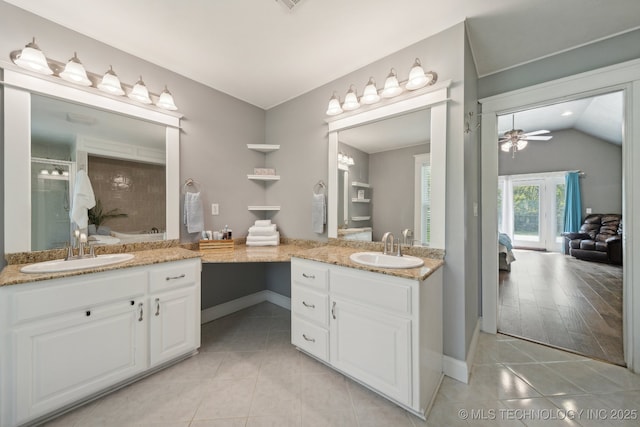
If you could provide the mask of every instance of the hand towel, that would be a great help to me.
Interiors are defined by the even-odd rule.
[[[273,240],[279,241],[279,231],[274,234],[269,236],[261,236],[251,235],[247,236],[246,241],[249,242],[255,243],[256,242],[262,242],[275,241]]]
[[[312,205],[312,230],[316,233],[324,233],[324,225],[326,222],[326,211],[325,194],[313,194]]]
[[[270,240],[266,241],[253,241],[248,238],[247,239],[246,245],[249,246],[275,246],[279,245],[279,239],[274,237]]]
[[[275,224],[270,225],[272,226],[254,226],[250,227],[248,231],[250,236],[271,236],[275,235],[276,232],[277,234],[277,228]]]
[[[94,194],[90,180],[85,170],[79,170],[76,175],[75,183],[73,191],[72,208],[70,214],[70,219],[77,224],[79,229],[83,229],[88,227],[88,210],[94,207],[96,203]]]
[[[271,220],[256,220],[254,224],[255,226],[260,227],[273,225],[271,223]]]
[[[187,227],[187,232],[192,233],[201,232],[204,228],[204,220],[202,200],[200,192],[193,193],[188,191],[185,195],[184,208],[184,222]]]

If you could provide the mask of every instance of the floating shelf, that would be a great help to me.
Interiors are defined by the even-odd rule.
[[[370,203],[370,199],[366,199],[352,198],[352,202],[355,203]]]
[[[279,150],[280,146],[281,145],[267,144],[247,144],[247,148],[253,150],[263,152],[265,153],[274,151]]]
[[[351,218],[353,222],[354,221],[367,221],[371,219],[371,217],[369,216],[355,216]]]
[[[254,175],[250,174],[246,176],[249,178],[247,179],[254,180],[271,181],[280,180],[280,176],[278,175]]]
[[[352,184],[353,187],[359,187],[366,188],[370,188],[370,185],[368,183],[353,181]]]
[[[49,180],[58,180],[69,181],[69,176],[57,175],[44,175],[38,174],[37,177],[37,179]]]
[[[248,206],[248,210],[251,211],[278,211],[280,210],[280,206]]]

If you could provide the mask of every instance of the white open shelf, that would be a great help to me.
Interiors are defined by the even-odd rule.
[[[359,187],[366,188],[370,188],[370,185],[368,183],[353,181],[352,184],[353,187]]]
[[[352,202],[355,203],[370,203],[370,199],[366,199],[352,198]]]
[[[271,181],[280,180],[280,176],[278,175],[254,175],[250,174],[246,176],[249,178],[247,179],[254,180]]]
[[[353,222],[354,221],[367,221],[371,219],[371,217],[369,216],[355,216],[351,218]]]
[[[278,211],[280,210],[280,206],[248,206],[248,210],[251,211]]]
[[[281,145],[267,144],[247,144],[247,148],[253,150],[263,152],[265,153],[275,151],[279,149]]]

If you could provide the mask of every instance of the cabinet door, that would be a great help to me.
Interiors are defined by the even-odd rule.
[[[196,293],[196,285],[161,293],[153,294],[150,299],[150,365],[155,366],[162,363],[194,350],[199,346],[199,332],[197,337],[199,321]]]
[[[395,400],[407,404],[411,404],[411,348],[410,344],[411,330],[411,319],[384,314],[378,311],[337,298],[331,298],[330,339],[330,362],[334,367],[359,380]]]
[[[99,307],[76,311],[39,321],[16,329],[14,333],[16,369],[17,423],[27,420],[52,411],[123,380],[146,369],[146,319],[142,316],[142,300],[127,300]]]

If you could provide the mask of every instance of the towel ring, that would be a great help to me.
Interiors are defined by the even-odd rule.
[[[195,191],[193,192],[199,192],[200,190],[199,185],[200,187],[200,183],[192,178],[187,178],[184,183],[183,188],[183,193],[187,193],[191,189]]]
[[[314,185],[313,190],[314,194],[324,194],[326,189],[326,184],[321,180],[320,180]]]

